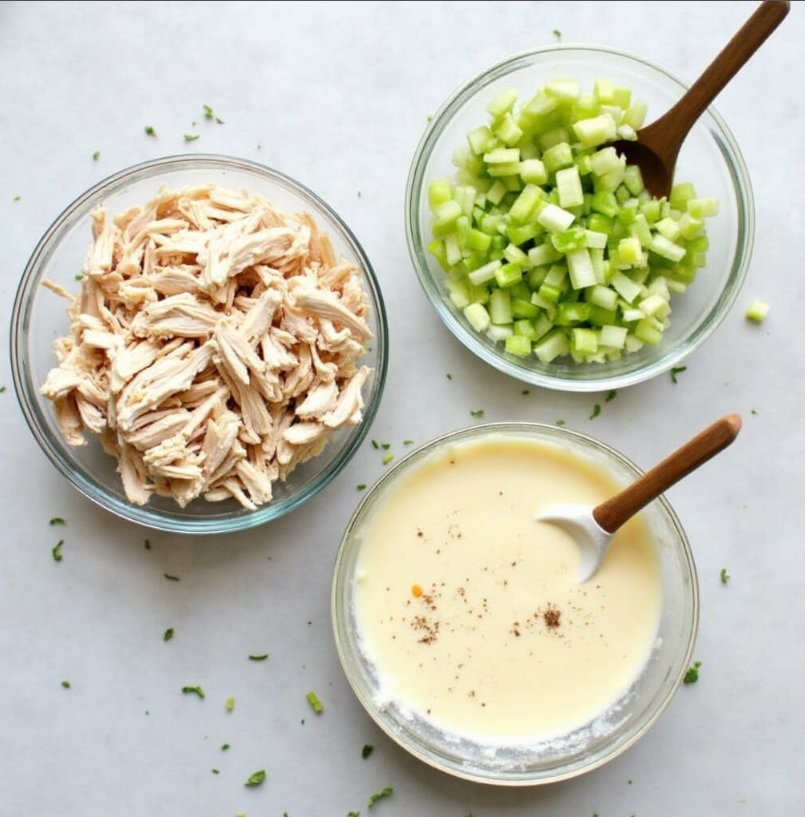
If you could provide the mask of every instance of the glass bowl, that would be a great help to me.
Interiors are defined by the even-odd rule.
[[[27,264],[16,295],[11,324],[11,352],[14,383],[27,423],[45,454],[70,483],[91,500],[122,517],[153,528],[188,533],[219,533],[249,528],[277,518],[298,507],[332,481],[358,449],[371,424],[381,398],[387,369],[388,337],[386,316],[380,289],[369,260],[352,232],[336,213],[309,189],[282,173],[250,161],[222,156],[196,155],[163,158],[128,168],[98,183],[72,203],[45,232]],[[207,183],[263,194],[286,212],[308,211],[331,239],[336,256],[345,256],[361,271],[370,313],[367,320],[374,336],[361,362],[373,369],[363,388],[365,407],[362,423],[333,432],[323,453],[296,468],[284,483],[276,482],[274,500],[250,512],[232,500],[214,503],[198,499],[182,509],[171,499],[154,495],[146,506],[137,506],[127,501],[114,459],[104,453],[93,434],[86,434],[89,444],[78,449],[67,446],[60,432],[50,402],[38,392],[49,370],[57,364],[52,345],[55,339],[67,333],[69,323],[64,300],[45,289],[40,282],[47,277],[70,291],[76,291],[75,275],[80,269],[91,242],[90,211],[103,202],[112,215],[148,201],[162,186],[177,187]]]
[[[506,87],[514,87],[525,100],[553,78],[575,77],[589,91],[598,77],[632,89],[634,99],[648,102],[647,123],[664,113],[682,96],[687,86],[671,73],[643,58],[603,47],[567,45],[542,48],[511,57],[480,73],[454,92],[434,116],[418,146],[407,182],[405,221],[409,251],[421,285],[446,326],[471,351],[497,369],[526,382],[553,389],[582,392],[619,388],[637,383],[675,367],[711,335],[724,318],[737,297],[750,261],[754,230],[754,207],[749,177],[737,143],[723,120],[712,107],[701,116],[680,151],[675,180],[694,182],[698,195],[718,197],[721,214],[708,220],[707,231],[710,242],[706,267],[697,271],[696,280],[683,295],[673,296],[671,322],[661,343],[603,364],[542,363],[534,356],[524,359],[504,353],[502,346],[475,332],[447,296],[445,275],[427,248],[431,235],[427,188],[429,180],[453,175],[452,153],[466,142],[467,133],[489,120],[484,106]]]
[[[682,526],[667,500],[662,496],[642,512],[658,556],[662,588],[659,629],[648,661],[638,678],[605,716],[596,719],[555,741],[514,745],[442,731],[383,692],[377,670],[361,645],[361,633],[355,606],[355,576],[364,533],[387,496],[413,472],[457,444],[499,437],[553,445],[592,464],[621,486],[632,482],[643,473],[619,452],[588,436],[561,428],[533,423],[503,423],[482,425],[449,433],[411,453],[392,468],[366,493],[345,530],[335,562],[331,604],[335,641],[344,672],[357,697],[372,718],[399,745],[429,765],[456,776],[477,782],[511,786],[531,786],[571,778],[604,764],[630,747],[652,726],[669,703],[689,667],[698,623],[699,599],[696,572],[691,550]]]

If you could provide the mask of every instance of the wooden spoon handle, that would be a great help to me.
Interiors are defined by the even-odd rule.
[[[790,9],[789,0],[765,0],[684,95],[662,118],[649,127],[662,123],[664,128],[685,135],[698,118],[726,85],[786,17]]]
[[[681,479],[692,472],[732,443],[739,433],[742,423],[740,415],[730,414],[719,419],[657,465],[620,493],[596,507],[592,513],[600,528],[612,534],[641,509]]]

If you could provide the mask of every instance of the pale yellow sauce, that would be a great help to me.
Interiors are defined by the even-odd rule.
[[[578,584],[579,551],[568,534],[554,526],[534,521],[535,514],[550,504],[572,502],[595,505],[619,490],[607,475],[578,457],[551,445],[522,440],[502,438],[459,444],[431,459],[406,477],[375,511],[364,533],[356,570],[355,610],[367,656],[375,665],[386,695],[453,732],[487,737],[541,739],[569,732],[601,715],[626,692],[647,661],[658,630],[661,596],[659,565],[652,540],[641,518],[634,519],[618,532],[603,567],[587,584]]]

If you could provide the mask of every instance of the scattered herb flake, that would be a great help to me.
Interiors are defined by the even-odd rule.
[[[617,390],[609,390],[606,397],[604,402],[609,402],[615,399],[617,395]]]
[[[180,577],[165,573],[163,574],[164,578],[168,580],[177,582],[180,581]]]
[[[695,661],[693,665],[687,671],[685,675],[683,680],[684,684],[692,684],[697,682],[699,678],[699,669],[702,663],[701,661]]]
[[[388,453],[383,457],[382,462],[384,466],[388,464],[393,460],[394,456],[392,453]]]
[[[15,195],[12,200],[16,202],[21,200],[21,195]]]
[[[562,41],[562,34],[561,30],[557,29],[553,29],[553,34],[557,41],[560,42]]]
[[[172,628],[167,628],[164,633],[163,636],[163,641],[166,642],[172,639],[174,635],[174,629]]]
[[[314,691],[308,692],[306,697],[309,704],[315,713],[319,716],[323,711],[323,705]]]
[[[369,758],[372,753],[374,749],[373,745],[367,744],[363,747],[361,755],[364,760]]]
[[[144,547],[146,550],[150,550],[151,548],[150,540],[149,539],[145,539],[144,542]]]
[[[523,389],[521,393],[521,394],[525,396],[530,395],[530,389]]]
[[[182,692],[185,694],[196,694],[199,698],[204,699],[206,695],[200,685],[197,686],[186,686],[182,687]]]
[[[722,584],[726,585],[730,581],[731,577],[728,573],[726,568],[722,568],[720,572],[720,579]]]
[[[357,197],[360,198],[362,197],[361,190],[357,191]]]
[[[6,386],[4,385],[2,386],[0,386],[0,393],[4,393],[6,390]]]
[[[381,444],[381,448],[384,450],[389,450],[390,446],[390,443],[386,442],[382,443]]]
[[[348,817],[360,817],[360,812],[358,811],[350,811],[347,816]]]
[[[71,684],[69,680],[64,680],[61,682],[61,686],[66,689],[70,689],[71,688]]]
[[[49,526],[61,525],[65,525],[67,521],[63,518],[59,517],[54,517],[49,520]]]
[[[215,114],[213,108],[207,104],[203,105],[204,114],[205,118],[211,120],[215,118]]]
[[[688,367],[684,366],[678,367],[673,367],[670,372],[672,383],[677,384],[678,380],[677,379],[677,375],[686,371]]]
[[[380,446],[378,442],[372,438],[371,443],[372,447],[376,450],[379,450]]]
[[[485,416],[485,412],[482,408],[477,410],[470,410],[470,415],[474,418],[480,419],[484,417]]]
[[[266,774],[265,770],[259,770],[252,774],[247,780],[244,785],[249,787],[258,786],[264,782],[266,778]]]
[[[382,799],[390,796],[393,792],[393,787],[387,786],[379,792],[373,794],[369,797],[368,804],[368,808],[372,809],[377,802]]]
[[[600,404],[596,403],[593,408],[592,412],[589,419],[592,420],[599,416],[601,412],[601,408]]]
[[[232,712],[234,708],[235,704],[235,697],[227,697],[225,704],[225,708],[227,712]]]
[[[61,549],[65,541],[62,538],[52,549],[52,558],[57,562],[61,562],[63,557],[62,556]]]
[[[76,281],[80,281],[84,279],[84,274],[82,273],[77,273],[74,277]]]
[[[228,751],[230,748],[230,744],[226,743],[223,743],[221,747],[221,751]]]
[[[100,151],[97,151],[97,150],[92,154],[93,161],[98,161],[98,160],[100,157]]]
[[[197,140],[200,138],[200,134],[191,134],[185,133],[184,136],[184,141],[187,142],[192,142]]]
[[[758,411],[755,409],[751,409],[750,413],[752,414],[750,415],[756,416],[758,415]]]
[[[361,484],[357,484],[356,488],[358,491],[362,491],[366,489],[367,485],[363,483],[359,483]]]
[[[220,774],[220,772],[218,769],[214,768],[211,770],[213,774]]]
[[[452,374],[448,373],[447,372],[446,377],[448,380],[452,380]]]
[[[144,129],[146,135],[153,137],[156,137],[157,135],[155,130],[151,125],[147,125]]]
[[[558,419],[555,424],[558,426],[564,426],[565,424],[565,420],[561,419]]]
[[[247,657],[252,661],[263,661],[268,660],[269,654],[251,654]]]
[[[410,439],[407,439],[403,441],[403,445],[405,446],[409,446],[414,444],[414,441]]]

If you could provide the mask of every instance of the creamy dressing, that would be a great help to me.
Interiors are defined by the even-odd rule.
[[[425,462],[401,481],[375,510],[364,531],[356,569],[355,612],[364,651],[378,673],[383,695],[454,733],[491,738],[543,739],[567,733],[601,715],[626,692],[647,661],[659,626],[661,591],[659,564],[649,532],[638,517],[618,531],[603,567],[587,584],[576,583],[580,554],[569,535],[555,526],[533,521],[537,512],[553,503],[574,502],[594,505],[617,492],[618,486],[597,468],[553,445],[503,437],[455,445]]]

